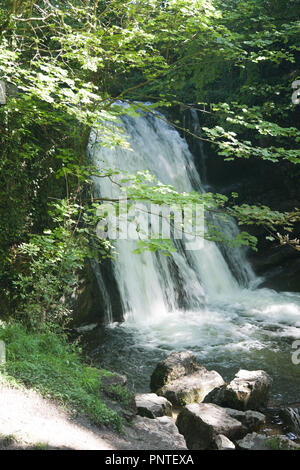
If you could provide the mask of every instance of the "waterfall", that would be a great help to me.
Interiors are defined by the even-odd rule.
[[[125,314],[136,321],[151,323],[172,311],[185,310],[199,310],[206,304],[228,296],[234,298],[239,290],[238,279],[249,279],[251,271],[241,250],[236,249],[231,257],[234,261],[236,278],[229,268],[218,246],[214,242],[204,241],[203,250],[185,251],[181,243],[176,243],[177,252],[168,257],[155,253],[145,252],[139,255],[133,254],[136,242],[125,240],[116,240],[115,244],[118,255],[114,265],[114,270],[121,296]],[[122,118],[122,125],[128,138],[130,149],[110,148],[94,145],[97,135],[92,135],[91,146],[95,164],[100,168],[115,168],[125,172],[134,173],[147,169],[163,183],[171,185],[179,192],[204,191],[200,178],[195,166],[194,158],[189,149],[186,142],[172,126],[160,118],[160,114],[145,113],[135,119],[125,114]],[[115,198],[119,193],[119,188],[107,178],[95,178],[95,188],[105,198]],[[237,233],[233,221],[222,227],[222,232],[229,237]]]
[[[229,247],[221,244],[220,248],[224,256],[227,263],[237,279],[240,285],[245,287],[256,286],[262,279],[256,277],[246,257],[246,250],[243,248],[238,249]],[[191,117],[193,133],[201,139],[195,139],[200,159],[200,168],[201,178],[203,174],[206,189],[212,191],[212,188],[207,186],[207,175],[206,166],[207,156],[204,150],[203,140],[201,140],[202,134],[198,113],[195,108],[190,108],[189,110]],[[220,224],[219,220],[215,218],[214,223],[219,226],[222,231],[225,231],[227,237],[233,239],[238,235],[238,229],[237,225],[233,219],[227,219],[225,227],[224,224]]]
[[[206,367],[216,369],[229,379],[241,368],[253,370],[263,368],[275,378],[274,393],[281,397],[283,391],[291,401],[299,391],[300,381],[299,367],[291,361],[293,341],[300,337],[300,295],[295,293],[278,293],[272,290],[255,288],[256,278],[247,262],[244,250],[219,246],[214,242],[205,241],[202,250],[186,251],[180,240],[175,240],[177,251],[168,257],[148,251],[135,255],[136,241],[117,239],[114,243],[117,254],[112,264],[118,292],[113,288],[109,289],[112,307],[116,297],[120,297],[125,321],[121,323],[112,323],[106,330],[106,341],[95,353],[102,365],[126,374],[140,391],[147,391],[149,378],[156,362],[172,350],[188,349],[197,355]],[[130,174],[149,169],[162,183],[171,185],[181,192],[197,191],[202,193],[206,187],[202,184],[192,155],[184,138],[158,114],[149,112],[134,118],[127,115],[122,116],[120,125],[126,134],[131,149],[115,148],[111,149],[101,145],[101,137],[92,132],[89,149],[95,165],[99,168],[115,168]],[[105,198],[114,198],[119,196],[119,187],[109,179],[94,177],[95,192]],[[228,221],[220,227],[226,239],[234,236],[238,229],[234,221]],[[115,319],[113,306],[111,315]]]

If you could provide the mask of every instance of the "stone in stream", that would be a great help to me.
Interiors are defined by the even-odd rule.
[[[221,434],[220,434],[215,437],[215,442],[217,449],[218,450],[235,450],[235,444],[232,442],[225,436]]]
[[[248,410],[244,412],[243,411],[227,408],[226,409],[228,415],[235,419],[236,419],[241,422],[248,432],[256,431],[258,430],[265,424],[266,420],[266,416],[263,414],[259,412],[251,410]]]
[[[178,353],[173,353],[157,365],[151,377],[151,390],[168,399],[174,406],[181,406],[195,402],[201,402],[208,393],[215,388],[225,384],[223,378],[215,371],[209,371],[199,363],[194,356],[187,352],[180,352]]]
[[[211,390],[224,384],[224,381],[220,375],[215,371],[209,371],[204,368],[191,375],[188,375],[172,381],[160,389],[157,393],[165,397],[175,406],[182,406],[193,403],[201,403],[205,397]]]
[[[258,434],[254,432],[246,435],[242,440],[238,440],[237,443],[238,449],[243,450],[295,450],[300,449],[300,445],[295,443],[291,440],[285,436],[279,435],[273,436],[269,436],[262,434]]]
[[[239,439],[245,435],[246,431],[241,422],[236,419],[231,417],[225,409],[213,404],[195,403],[196,404],[187,405],[179,414],[176,423],[180,433],[184,435],[187,445],[190,450],[200,450],[211,449],[215,447],[215,440],[217,435],[223,435],[232,440]]]
[[[300,408],[298,407],[287,407],[279,410],[278,414],[282,421],[284,426],[286,426],[287,430],[290,432],[300,435]]]
[[[141,416],[147,417],[153,419],[158,417],[167,416],[172,416],[172,404],[165,398],[157,395],[153,393],[149,393],[147,394],[137,394],[135,398],[137,410],[137,414]]]
[[[175,352],[171,354],[165,359],[157,364],[157,365],[151,376],[150,387],[151,391],[155,393],[165,385],[172,381],[184,376],[192,374],[199,370],[203,368],[203,367],[197,360],[193,355],[186,351],[180,352]]]
[[[239,410],[256,410],[265,407],[268,402],[272,384],[272,379],[265,371],[261,370],[254,371],[240,370],[235,376],[229,385],[212,390],[205,398],[204,402],[209,403],[214,403],[218,405],[236,409]]]

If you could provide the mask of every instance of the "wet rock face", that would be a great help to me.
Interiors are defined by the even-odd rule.
[[[87,261],[79,277],[78,284],[73,291],[70,299],[68,300],[73,311],[72,318],[72,326],[81,326],[82,324],[93,323],[95,322],[101,324],[105,324],[105,313],[103,308],[104,302],[98,286],[97,281],[92,269],[91,264]]]
[[[209,157],[205,160],[207,181],[213,186],[216,191],[228,195],[235,190],[239,195],[239,203],[255,204],[263,204],[281,212],[292,211],[298,206],[300,198],[300,185],[295,183],[289,162],[282,162],[278,165],[259,159],[255,160],[236,159],[230,163],[219,158],[216,153],[207,147],[205,152],[209,152]],[[258,239],[258,252],[249,253],[250,260],[256,274],[265,278],[261,286],[281,291],[287,291],[300,292],[300,266],[298,252],[289,246],[278,247],[278,243],[266,240],[267,232],[263,226],[249,225],[240,228],[259,238]],[[194,152],[196,163],[201,161],[201,152],[197,151],[195,146]],[[295,235],[299,233],[299,224],[295,224]],[[196,139],[189,137],[192,141]]]
[[[105,325],[108,321],[107,314],[107,303],[105,295],[100,287],[95,270],[96,262],[87,260],[79,276],[78,284],[67,301],[73,311],[72,316],[72,326],[77,327],[86,324],[95,322],[101,325]],[[110,296],[110,300],[114,321],[123,321],[123,309],[121,303],[120,295],[116,281],[115,281],[111,265],[108,260],[101,265],[101,273],[104,284],[108,293],[114,293]]]
[[[151,377],[151,390],[156,392],[157,394],[166,398],[175,406],[181,406],[196,402],[201,402],[208,393],[215,388],[226,384],[220,375],[214,371],[209,371],[199,363],[194,356],[187,352],[180,352],[178,353],[173,353],[157,365]]]
[[[286,427],[288,431],[293,433],[297,435],[300,435],[300,408],[296,407],[285,407],[287,408],[280,409],[279,412],[279,416],[282,421],[284,426]]]
[[[157,395],[153,393],[147,394],[139,394],[135,397],[137,412],[138,415],[150,418],[150,419],[154,419],[158,417],[167,416],[172,416],[172,404],[165,398]]]
[[[279,292],[282,291],[299,292],[300,278],[300,262],[299,257],[295,259],[296,258],[289,257],[291,258],[285,259],[281,262],[270,267],[268,271],[263,272],[263,276],[264,280],[259,287],[264,287],[273,289]]]
[[[216,436],[220,434],[231,440],[238,439],[242,437],[247,432],[240,421],[231,417],[225,409],[213,404],[206,404],[202,403],[187,405],[179,414],[176,423],[180,433],[184,435],[187,445],[190,450],[201,450],[213,448],[215,447]]]
[[[214,390],[206,396],[204,401],[207,403],[213,403],[235,409],[240,410],[256,410],[265,407],[268,402],[272,384],[272,378],[263,370],[253,371],[240,370],[230,384]]]

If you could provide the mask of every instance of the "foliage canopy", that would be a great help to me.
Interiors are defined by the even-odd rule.
[[[12,0],[1,3],[0,11],[0,78],[6,82],[8,93],[7,105],[0,107],[0,169],[2,180],[0,191],[0,253],[2,258],[0,280],[8,293],[14,285],[14,296],[27,300],[27,312],[38,308],[37,318],[74,285],[73,273],[78,270],[90,252],[89,232],[86,228],[86,220],[93,220],[94,203],[91,176],[97,172],[85,155],[91,127],[101,133],[102,144],[108,146],[127,145],[126,138],[117,127],[118,119],[125,110],[115,104],[118,99],[130,103],[126,111],[134,115],[138,112],[135,101],[152,101],[153,108],[193,104],[204,119],[202,139],[215,146],[217,152],[228,161],[237,158],[264,159],[281,165],[283,161],[293,164],[299,163],[299,131],[296,126],[298,108],[291,101],[291,84],[300,77],[296,64],[299,53],[299,7],[295,1],[250,0],[246,1],[175,0],[104,1],[100,0]],[[203,202],[208,210],[234,217],[243,225],[262,224],[272,232],[271,237],[299,249],[298,241],[288,239],[294,223],[300,220],[299,208],[285,214],[259,205],[238,205],[234,195],[230,198],[216,194],[179,194],[174,190],[166,192],[164,186],[136,175],[131,175],[130,196],[132,200],[165,203]],[[47,212],[53,199],[65,214],[56,220]],[[236,243],[255,246],[255,237],[245,236]],[[112,170],[107,167],[101,177],[112,177]],[[154,248],[165,250],[165,244],[157,243]],[[284,227],[284,234],[275,235]],[[109,247],[103,245],[104,255]]]

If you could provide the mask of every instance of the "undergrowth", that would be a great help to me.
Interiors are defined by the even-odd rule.
[[[66,337],[62,334],[49,331],[39,332],[29,332],[22,323],[13,323],[11,324],[0,324],[0,340],[4,341],[6,346],[6,365],[1,367],[0,378],[13,385],[21,385],[32,388],[38,391],[45,397],[54,399],[74,413],[83,413],[89,417],[92,422],[98,425],[108,425],[119,431],[122,431],[122,419],[117,413],[109,408],[101,399],[99,389],[101,382],[101,377],[111,375],[109,371],[88,366],[84,362],[76,345],[68,343]]]

